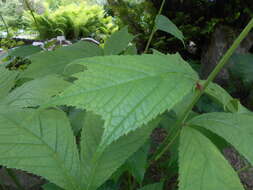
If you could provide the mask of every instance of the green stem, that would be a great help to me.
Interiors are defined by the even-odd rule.
[[[195,95],[191,103],[185,110],[178,120],[175,127],[176,131],[167,137],[155,153],[150,162],[159,160],[161,157],[169,148],[174,142],[180,134],[182,129],[184,125],[184,123],[188,116],[190,112],[198,101],[210,83],[214,80],[217,75],[228,61],[237,48],[253,27],[253,17],[248,24],[240,34],[225,54],[211,73],[203,85],[202,89],[196,91]]]
[[[155,22],[151,33],[146,46],[144,52],[145,53],[147,53],[148,49],[150,45],[154,35],[157,29],[156,28],[156,24]],[[165,0],[163,0],[157,15],[160,15],[162,12],[163,8],[165,4]]]
[[[35,23],[35,25],[39,33],[40,33],[40,28],[36,18],[34,14],[34,12],[29,3],[28,0],[24,0],[24,2],[32,17]]]
[[[10,37],[10,34],[8,26],[3,16],[2,15],[1,13],[0,16],[0,17],[6,29],[7,35],[7,37]]]
[[[19,190],[25,190],[22,186],[17,178],[12,170],[8,168],[5,168],[7,173],[12,180],[15,184]]]

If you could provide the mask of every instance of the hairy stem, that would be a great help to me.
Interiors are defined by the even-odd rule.
[[[168,135],[167,137],[157,150],[154,155],[151,159],[151,162],[159,160],[161,157],[169,148],[179,136],[186,120],[190,112],[198,101],[210,83],[214,80],[217,75],[228,61],[237,48],[253,27],[253,17],[248,24],[240,34],[225,54],[211,73],[203,85],[202,89],[197,89],[195,93],[195,95],[192,101],[189,105],[185,110],[181,116],[179,116],[178,120],[175,125],[176,125],[175,130],[177,130],[171,134],[173,135]]]
[[[145,53],[147,53],[148,50],[154,35],[157,29],[156,28],[156,24],[155,22],[151,33],[146,46],[144,52]],[[163,0],[157,15],[160,15],[162,12],[163,8],[165,4],[165,0]]]

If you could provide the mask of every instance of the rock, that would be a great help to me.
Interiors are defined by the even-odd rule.
[[[224,154],[224,155],[236,171],[237,171],[242,183],[244,186],[246,190],[253,190],[253,168],[247,166],[250,166],[246,159],[245,159],[233,148],[227,148],[223,150]]]
[[[218,26],[217,26],[209,41],[207,46],[203,48],[203,52],[201,56],[201,78],[206,79],[211,72],[218,63],[219,61],[229,48],[240,32],[236,31],[230,27],[221,25],[220,25]],[[240,45],[238,49],[237,48],[236,53],[248,53],[251,48],[253,44],[253,33],[250,33],[246,38]],[[217,82],[223,86],[227,84],[229,79],[229,75],[227,70],[225,67],[219,74],[216,79],[216,83]]]

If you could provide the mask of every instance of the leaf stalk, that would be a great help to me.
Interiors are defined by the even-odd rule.
[[[179,117],[176,123],[175,132],[176,133],[172,132],[172,135],[168,135],[167,137],[157,150],[152,158],[151,157],[150,163],[151,163],[160,159],[161,157],[169,148],[179,136],[183,127],[185,126],[185,122],[190,112],[203,94],[210,83],[215,79],[218,74],[229,60],[230,58],[239,46],[240,44],[245,38],[253,27],[253,17],[248,24],[233,43],[231,47],[230,47],[211,73],[203,85],[202,89],[198,89],[195,91],[195,95],[192,101],[182,114]]]
[[[146,46],[144,52],[145,53],[147,53],[148,50],[152,40],[156,31],[157,31],[156,24],[155,22],[151,33]],[[160,15],[162,12],[163,8],[165,4],[165,0],[163,0],[157,15]]]

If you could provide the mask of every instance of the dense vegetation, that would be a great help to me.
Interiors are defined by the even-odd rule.
[[[11,177],[17,189],[72,190],[197,190],[247,190],[251,188],[241,174],[248,171],[253,163],[252,139],[253,129],[252,99],[253,71],[253,55],[250,53],[253,45],[250,32],[253,27],[252,5],[245,1],[233,0],[229,5],[222,1],[209,0],[169,1],[108,0],[107,4],[91,2],[59,0],[55,1],[17,1],[13,3],[0,1],[4,6],[17,5],[24,7],[16,20],[2,13],[7,10],[0,9],[3,22],[1,30],[11,34],[1,40],[0,45],[4,51],[0,52],[0,173],[4,171]],[[40,46],[27,45],[25,40],[21,41],[13,38],[14,33],[22,29],[28,34],[37,34],[35,38],[43,40],[44,44]],[[20,170],[43,178],[35,187],[26,187],[13,169]],[[228,40],[217,42],[226,44],[216,56],[211,50],[219,48],[208,41],[216,41],[215,35],[221,26],[226,28],[224,35],[228,31],[232,33]],[[201,72],[205,59],[217,60],[204,79]],[[224,150],[234,150],[242,163],[238,169],[226,154]],[[220,74],[227,73],[227,83],[215,83]],[[101,43],[79,40],[83,37],[92,37]],[[0,178],[0,189],[12,188]],[[63,34],[69,41],[56,39],[48,40]],[[241,46],[245,40],[251,45],[245,51]],[[196,43],[197,52],[189,50],[191,43]],[[11,23],[19,22],[18,18],[22,20],[21,25]],[[226,14],[226,9],[233,10]]]

